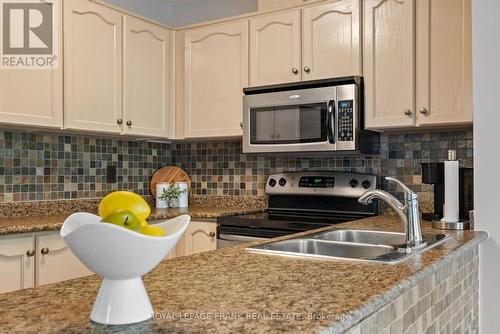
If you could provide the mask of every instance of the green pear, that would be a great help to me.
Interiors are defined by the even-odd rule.
[[[139,219],[131,211],[125,210],[119,210],[114,211],[105,217],[101,219],[101,222],[115,224],[134,231],[141,233],[141,223]]]

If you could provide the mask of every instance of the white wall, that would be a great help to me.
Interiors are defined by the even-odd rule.
[[[476,229],[488,231],[491,237],[481,245],[480,252],[480,332],[484,334],[493,334],[500,333],[500,193],[500,130],[500,108],[499,104],[500,86],[500,41],[499,37],[500,27],[499,15],[500,11],[500,0],[472,0],[473,20],[474,112],[474,145],[475,209]]]
[[[153,19],[173,27],[181,26],[233,16],[247,13],[257,11],[258,5],[257,0],[104,0],[112,4],[123,8],[139,15]]]
[[[174,14],[172,26],[181,26],[233,16],[256,11],[258,6],[257,0],[205,0],[201,1],[191,0],[186,0],[181,3],[172,5]]]
[[[172,22],[173,15],[171,6],[162,0],[104,0],[107,2],[142,16],[170,25],[169,23]]]

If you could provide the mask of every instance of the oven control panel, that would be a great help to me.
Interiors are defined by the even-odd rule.
[[[298,187],[311,188],[332,188],[334,187],[335,179],[333,176],[303,176],[299,178],[299,182]]]
[[[348,142],[353,141],[354,131],[353,122],[354,124],[353,100],[342,100],[338,102],[338,111],[337,115],[338,119],[338,141],[344,142],[346,141]]]
[[[329,196],[352,197],[352,198],[361,196],[364,192],[370,189],[375,189],[377,185],[377,179],[375,175],[341,172],[328,172],[320,171],[318,172],[308,171],[306,172],[290,172],[271,175],[268,178],[265,190],[267,195],[302,195]]]

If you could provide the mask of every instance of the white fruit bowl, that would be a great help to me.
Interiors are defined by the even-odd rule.
[[[116,225],[100,222],[101,217],[88,213],[75,213],[68,217],[61,228],[60,235],[76,256],[89,268],[104,279],[99,291],[90,316],[91,320],[98,323],[110,325],[118,325],[136,323],[152,318],[153,310],[141,277],[150,271],[167,256],[171,249],[176,245],[190,223],[190,216],[185,215],[154,225],[163,228],[167,236],[161,237],[147,236]]]

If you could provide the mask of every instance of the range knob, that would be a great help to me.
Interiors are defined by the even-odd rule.
[[[351,179],[349,183],[349,185],[353,188],[357,187],[358,183],[359,182],[355,179]]]
[[[363,188],[367,189],[371,187],[371,182],[367,180],[364,180],[362,183]]]
[[[279,183],[279,185],[283,187],[284,186],[285,186],[287,181],[286,180],[285,178],[280,178]]]
[[[271,178],[268,182],[269,186],[274,187],[276,184],[276,180],[273,178]]]

